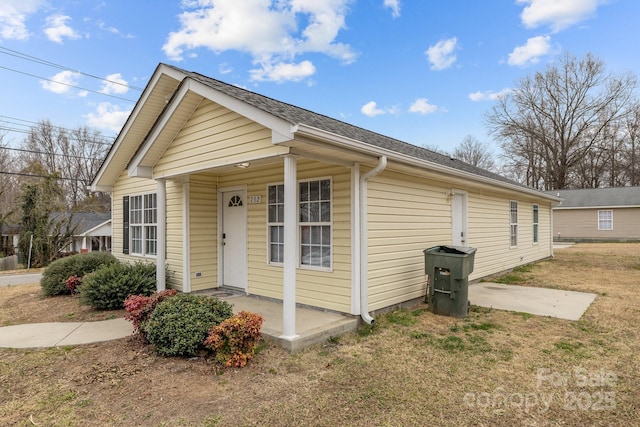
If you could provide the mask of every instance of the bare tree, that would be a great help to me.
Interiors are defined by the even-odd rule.
[[[22,165],[24,170],[30,170],[37,165],[43,167],[46,174],[60,176],[67,209],[73,210],[77,209],[102,211],[109,208],[109,196],[104,194],[98,195],[90,193],[87,188],[101,164],[109,145],[104,139],[99,132],[85,127],[68,130],[53,125],[47,120],[42,121],[32,128],[23,143]]]
[[[604,63],[590,54],[580,59],[567,53],[558,64],[552,64],[543,72],[521,79],[512,93],[500,99],[487,116],[487,122],[491,132],[501,143],[506,156],[516,163],[515,167],[526,171],[526,177],[537,187],[543,189],[561,189],[579,185],[575,180],[577,166],[597,148],[605,142],[610,142],[606,137],[615,134],[615,127],[628,116],[637,79],[632,75],[614,75],[606,73]]]
[[[459,146],[454,149],[453,156],[456,158],[474,166],[491,171],[496,171],[496,165],[491,152],[485,144],[481,143],[478,139],[471,135],[467,135],[460,144]]]

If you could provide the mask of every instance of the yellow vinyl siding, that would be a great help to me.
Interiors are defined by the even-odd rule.
[[[375,310],[425,295],[425,280],[423,250],[436,244],[449,243],[451,239],[451,224],[450,203],[446,195],[446,189],[431,181],[394,172],[385,172],[369,181],[368,190],[368,264],[369,310]]]
[[[368,188],[368,264],[369,310],[375,310],[415,298],[421,298],[425,295],[424,249],[440,244],[451,244],[452,215],[450,197],[451,185],[440,181],[388,171],[370,180]],[[549,221],[551,204],[516,192],[497,192],[487,185],[485,190],[475,182],[472,188],[457,181],[455,187],[467,191],[467,245],[477,249],[471,280],[551,256]],[[509,208],[511,199],[518,201],[518,248],[510,248]],[[535,202],[539,207],[539,243],[533,244],[533,212],[532,207]]]
[[[142,261],[156,263],[156,257],[145,257],[123,254],[123,228],[123,210],[122,201],[124,196],[129,196],[150,193],[157,193],[157,183],[153,179],[129,178],[125,170],[115,184],[112,195],[113,201],[112,220],[112,252],[115,257],[123,261],[130,262]],[[166,186],[167,190],[167,263],[172,287],[182,290],[182,188],[182,184],[168,181]]]
[[[333,268],[330,272],[313,270],[302,268],[297,268],[296,302],[338,311],[349,312],[350,308],[351,277],[350,200],[350,169],[311,161],[299,160],[298,165],[298,180],[330,177],[332,179],[333,235]],[[268,264],[267,245],[267,185],[283,182],[283,162],[272,165],[257,167],[218,176],[218,188],[233,187],[246,184],[248,200],[251,196],[261,196],[261,204],[247,204],[248,250],[248,293],[262,296],[281,299],[283,278],[281,266]]]
[[[469,199],[468,209],[469,213],[469,246],[477,248],[474,271],[470,277],[472,279],[478,278],[503,271],[547,257],[551,256],[550,243],[550,232],[548,223],[550,216],[550,203],[542,201],[534,201],[519,194],[475,194],[471,193]],[[509,216],[511,199],[518,202],[518,246],[510,249],[510,239]],[[539,204],[539,243],[533,243],[533,203]]]
[[[217,192],[215,175],[198,174],[190,177],[190,264],[191,290],[195,291],[217,287],[217,276],[218,272],[217,265],[219,243],[217,237]],[[201,273],[197,278],[196,273]]]
[[[183,231],[182,227],[183,221],[183,206],[182,183],[169,180],[166,183],[166,191],[167,195],[166,206],[167,214],[166,229],[167,233],[166,238],[166,264],[169,271],[167,283],[173,288],[183,291],[182,281],[183,282],[182,268],[183,262],[182,254],[184,245],[183,240]]]
[[[176,136],[154,167],[154,176],[159,177],[170,176],[207,170],[216,167],[270,157],[275,155],[287,153],[289,148],[272,145],[271,140],[271,130],[236,113],[209,101],[205,101],[195,112]]]

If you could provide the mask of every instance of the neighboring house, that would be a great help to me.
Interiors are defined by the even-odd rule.
[[[16,254],[18,253],[18,248],[19,238],[21,230],[21,225],[14,225],[2,224],[0,235],[0,257],[4,257]]]
[[[58,221],[62,219],[67,220],[71,215],[71,226],[73,229],[73,235],[72,242],[65,252],[88,252],[97,251],[110,252],[112,236],[111,213],[79,212],[64,213],[58,212],[51,213],[51,219]]]
[[[283,340],[295,339],[295,305],[300,304],[361,316],[367,323],[373,321],[369,313],[425,296],[424,249],[443,243],[477,248],[472,280],[552,256],[551,207],[559,199],[441,154],[400,141],[176,67],[159,64],[92,183],[92,190],[112,193],[113,253],[122,260],[149,260],[157,263],[158,289],[165,287],[165,269],[171,270],[173,286],[184,293],[228,285],[251,294],[283,301]]]
[[[617,188],[605,188],[549,191],[548,193],[563,199],[561,203],[553,208],[553,235],[555,241],[595,242],[602,241],[640,241],[640,187],[619,187]]]

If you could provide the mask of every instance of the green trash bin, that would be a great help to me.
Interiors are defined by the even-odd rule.
[[[436,314],[457,317],[465,317],[468,312],[468,277],[473,271],[476,248],[441,245],[424,250],[425,260],[425,272],[429,278],[429,283],[426,298],[430,311]]]

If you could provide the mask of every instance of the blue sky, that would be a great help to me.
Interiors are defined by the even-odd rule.
[[[193,71],[414,144],[452,151],[468,134],[487,144],[495,154],[500,149],[487,133],[484,118],[499,94],[507,93],[519,79],[543,69],[567,52],[581,57],[589,51],[606,63],[609,72],[640,74],[639,35],[640,0],[228,0],[0,0],[0,128],[21,130],[44,118],[56,125],[69,128],[88,125],[111,137],[117,134],[159,61]],[[4,141],[16,147],[25,134],[5,130]]]

